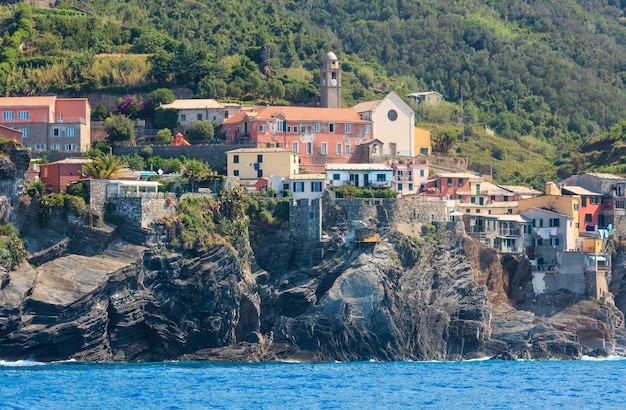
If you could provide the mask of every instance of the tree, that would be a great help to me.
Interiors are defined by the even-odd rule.
[[[267,93],[266,95],[269,99],[271,104],[274,104],[277,99],[282,99],[285,95],[285,87],[281,81],[274,78],[267,81],[267,85],[266,89]]]
[[[213,139],[214,135],[214,129],[213,124],[209,121],[193,121],[189,128],[188,128],[186,137],[189,142],[204,142]]]
[[[443,153],[447,153],[452,147],[456,139],[457,139],[453,132],[449,131],[443,131],[436,135],[433,139],[433,148],[432,146],[434,152]]]
[[[134,140],[135,136],[133,123],[129,118],[125,116],[120,114],[115,114],[105,120],[105,132],[107,133],[108,137],[111,142],[119,142],[123,141]]]
[[[174,137],[170,129],[169,128],[165,128],[158,131],[156,136],[156,140],[162,142],[166,142],[168,143],[173,141]]]
[[[199,81],[197,95],[201,98],[207,98],[220,99],[225,97],[227,92],[227,87],[226,82],[220,79],[211,76],[203,78],[200,82]]]
[[[209,165],[201,161],[192,159],[185,162],[183,176],[187,178],[191,187],[192,193],[194,190],[194,184],[206,178],[210,175],[211,171]]]
[[[100,155],[84,166],[84,170],[86,175],[95,179],[112,179],[118,174],[120,170],[126,166],[126,165],[122,159],[109,153],[109,154]]]
[[[174,94],[169,88],[159,88],[150,93],[147,97],[148,107],[148,115],[154,118],[155,110],[163,104],[169,104],[177,100]]]

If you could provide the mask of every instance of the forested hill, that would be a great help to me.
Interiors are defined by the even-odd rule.
[[[340,57],[344,71],[344,105],[349,105],[366,98],[374,98],[379,91],[396,90],[399,94],[436,89],[448,100],[463,106],[465,123],[485,123],[499,134],[538,150],[547,143],[555,148],[554,162],[578,150],[583,141],[603,133],[626,116],[626,19],[623,12],[626,1],[608,0],[506,0],[297,0],[222,0],[218,2],[205,0],[62,0],[60,7],[73,8],[86,14],[67,11],[64,15],[35,10],[35,30],[19,66],[25,71],[10,78],[4,92],[10,94],[45,92],[58,86],[58,77],[37,76],[28,71],[64,61],[74,76],[71,87],[77,90],[110,86],[132,87],[132,74],[109,79],[95,70],[86,77],[82,71],[101,53],[148,55],[144,72],[137,74],[140,60],[132,62],[137,86],[166,85],[190,85],[199,96],[229,97],[260,96],[253,90],[261,61],[260,46],[269,45],[271,66],[285,87],[284,102],[303,103],[317,91],[317,72],[323,53],[332,50]]]

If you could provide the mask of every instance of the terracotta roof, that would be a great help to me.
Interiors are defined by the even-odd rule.
[[[57,164],[87,164],[92,162],[93,160],[89,158],[67,158],[65,159],[53,162],[46,164],[40,164],[40,166],[50,165]]]
[[[394,170],[390,167],[385,165],[379,164],[370,164],[354,163],[352,164],[326,164],[325,168],[328,170],[373,170],[390,171]]]
[[[362,118],[351,108],[331,108],[309,107],[283,106],[265,106],[242,111],[224,121],[228,123],[241,121],[246,116],[270,120],[274,118],[282,113],[287,121],[309,121],[332,122],[363,122]]]
[[[239,149],[231,150],[226,152],[227,154],[232,153],[271,153],[276,152],[283,153],[287,152],[295,155],[297,154],[293,152],[282,148],[241,148]]]
[[[358,113],[370,111],[378,105],[382,100],[375,100],[373,101],[369,101],[360,103],[352,107],[352,109]]]
[[[482,177],[476,174],[471,173],[467,172],[467,173],[460,172],[456,173],[452,172],[444,172],[434,175],[434,177],[449,178],[464,178],[482,180]],[[435,178],[429,178],[432,179],[437,179]]]
[[[289,175],[289,179],[292,180],[309,180],[322,179],[322,180],[326,179],[326,174],[322,173],[317,173],[315,174],[295,174]]]
[[[218,108],[224,108],[224,105],[220,103],[213,99],[180,99],[173,102],[169,104],[162,104],[161,107],[165,109],[195,109]]]
[[[561,188],[563,189],[573,193],[575,195],[586,195],[599,196],[603,195],[603,193],[595,191],[593,191],[589,189],[578,186],[572,186],[566,185]]]
[[[53,106],[57,98],[54,96],[38,96],[36,97],[0,97],[0,107],[19,106]]]

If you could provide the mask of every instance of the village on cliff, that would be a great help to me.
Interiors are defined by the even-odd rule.
[[[328,52],[320,69],[320,107],[275,106],[244,106],[205,99],[180,99],[163,107],[178,111],[179,136],[171,145],[152,144],[154,153],[166,158],[182,155],[215,164],[226,164],[220,188],[202,189],[193,195],[211,195],[216,189],[227,189],[240,185],[253,192],[291,198],[292,215],[301,215],[304,221],[290,219],[313,239],[323,240],[321,208],[325,198],[337,198],[336,188],[350,186],[355,188],[394,191],[395,200],[415,205],[415,224],[406,221],[405,231],[410,234],[419,224],[437,222],[463,222],[467,235],[503,254],[523,255],[531,263],[533,289],[536,295],[554,293],[565,290],[614,304],[609,288],[612,266],[609,239],[626,235],[626,178],[608,174],[582,174],[546,184],[544,191],[522,186],[499,185],[492,180],[489,166],[476,167],[464,158],[431,155],[430,131],[415,127],[414,104],[439,104],[443,96],[435,91],[415,93],[407,96],[409,104],[392,92],[380,100],[362,102],[351,108],[341,108],[341,66],[335,54]],[[46,155],[57,160],[44,164],[32,162],[27,174],[30,181],[42,180],[48,193],[64,192],[69,183],[84,179],[82,169],[90,160],[81,156],[102,133],[102,124],[91,123],[90,102],[85,98],[58,98],[54,96],[0,98],[0,135],[26,145],[34,156]],[[146,176],[157,174],[157,170],[146,170],[115,180],[92,181],[90,208],[103,211],[106,201],[116,201],[127,222],[147,230],[155,220],[174,211],[168,204],[179,199],[174,193],[158,193],[158,182],[146,180]],[[183,139],[188,127],[197,120],[212,122],[226,137],[222,144],[190,145]],[[138,152],[146,145],[113,147],[114,154]],[[359,198],[363,207],[380,206],[382,199]],[[357,240],[376,243],[379,235],[372,231]],[[125,200],[142,198],[137,209],[122,204]]]

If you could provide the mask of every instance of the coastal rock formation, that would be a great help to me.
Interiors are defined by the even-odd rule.
[[[278,226],[254,226],[235,244],[226,242],[181,254],[164,252],[163,235],[157,233],[138,246],[128,241],[144,234],[131,227],[116,228],[105,224],[94,229],[56,225],[54,232],[23,222],[27,245],[33,251],[29,260],[11,271],[0,270],[0,360],[152,361],[186,359],[259,361],[266,360],[455,360],[488,357],[507,359],[579,358],[584,354],[604,355],[622,353],[626,342],[623,313],[612,304],[567,293],[536,297],[532,289],[530,267],[525,258],[501,255],[466,236],[462,223],[429,223],[400,227],[384,206],[374,206],[365,220],[354,223],[340,207],[330,207],[321,240],[294,241],[291,232]],[[7,189],[17,189],[19,183],[7,182]],[[359,240],[357,229],[372,240]]]

